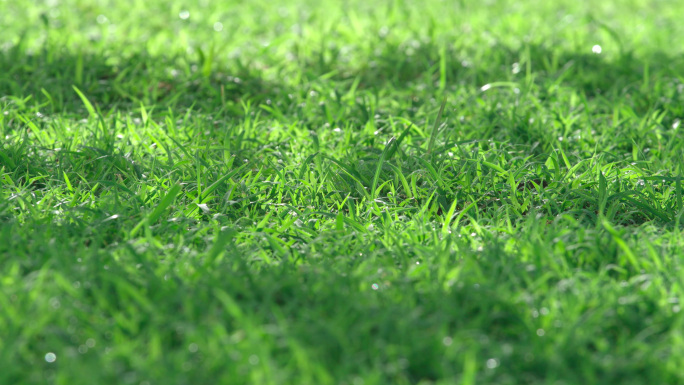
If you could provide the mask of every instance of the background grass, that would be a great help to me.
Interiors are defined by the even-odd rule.
[[[612,2],[552,1],[284,1],[116,1],[76,0],[19,2],[0,0],[0,360],[0,383],[107,384],[609,384],[682,383],[684,353],[682,256],[684,243],[681,235],[684,95],[684,2],[649,0]]]

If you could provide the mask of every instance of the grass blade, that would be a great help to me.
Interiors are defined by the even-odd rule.
[[[161,200],[160,202],[151,213],[138,223],[138,224],[131,232],[130,236],[135,236],[142,226],[146,224],[151,224],[155,223],[165,210],[172,204],[175,199],[176,195],[180,192],[181,186],[175,183],[167,193]]]
[[[376,190],[377,184],[382,168],[384,162],[393,147],[396,140],[393,136],[387,143],[384,150],[379,159],[373,179],[372,183],[371,192],[371,199],[376,199]]]
[[[232,177],[251,164],[252,163],[246,163],[241,166],[233,170],[219,179],[213,183],[206,189],[204,191],[202,196],[200,196],[197,203],[201,204],[203,200],[207,198],[223,181]]]
[[[73,88],[83,103],[86,109],[91,117],[96,117],[98,116],[96,110],[86,96],[74,85]]]
[[[679,215],[682,211],[683,206],[684,207],[682,199],[682,192],[681,175],[679,175],[676,180],[676,193],[677,211]]]
[[[437,118],[435,121],[431,135],[428,147],[427,153],[429,156],[432,152],[437,135],[440,125],[443,112],[447,101],[447,97],[445,96],[440,107]]]

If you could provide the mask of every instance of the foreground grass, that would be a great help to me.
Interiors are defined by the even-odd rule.
[[[254,384],[631,384],[684,382],[679,365],[684,359],[681,258],[684,246],[681,234],[684,89],[682,6],[675,2],[635,0],[623,8],[574,2],[426,2],[420,6],[401,1],[333,2],[244,3],[207,1],[197,6],[162,0],[135,2],[133,8],[104,1],[68,0],[28,5],[0,0],[0,134],[0,383]]]

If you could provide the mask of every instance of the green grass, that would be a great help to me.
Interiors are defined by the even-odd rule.
[[[682,201],[684,92],[684,3],[670,0],[590,1],[285,1],[195,1],[157,0],[118,2],[102,0],[0,1],[0,383],[5,384],[560,384],[684,384],[684,350]]]

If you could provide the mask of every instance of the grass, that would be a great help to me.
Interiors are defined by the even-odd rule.
[[[571,1],[363,1],[219,2],[69,0],[22,2],[0,1],[0,340],[0,384],[105,384],[607,384],[684,383],[679,365],[684,359],[682,196],[684,93],[684,2],[633,0],[617,5]]]

